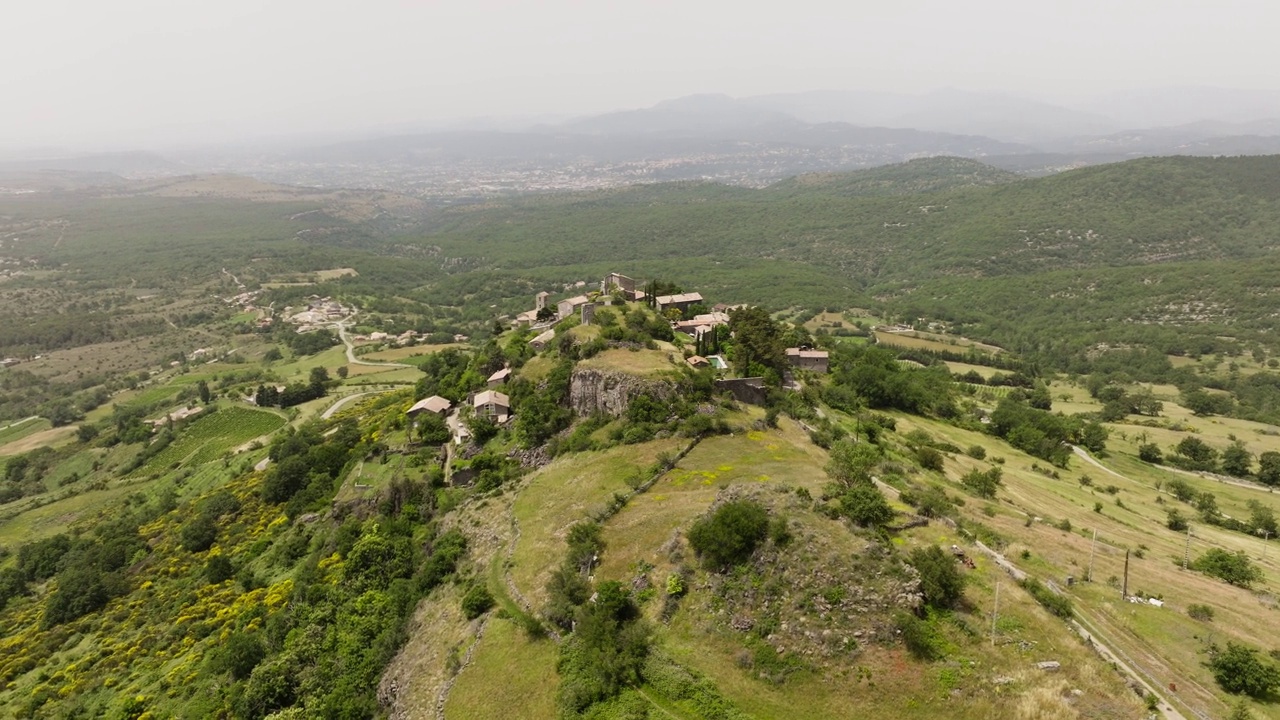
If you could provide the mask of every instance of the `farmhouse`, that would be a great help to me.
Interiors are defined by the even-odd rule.
[[[559,301],[557,305],[558,318],[562,319],[568,317],[580,307],[591,301],[585,296],[581,295]]]
[[[636,301],[645,297],[647,293],[637,288],[637,282],[632,278],[616,273],[610,273],[603,281],[601,285],[601,292],[605,295],[611,295],[615,290],[620,291],[627,301]]]
[[[406,415],[413,417],[423,412],[433,413],[439,415],[445,415],[453,404],[447,399],[439,396],[432,396],[421,400],[414,404],[406,411]]]
[[[696,369],[710,367],[711,363],[707,358],[695,355],[686,359],[687,364]]]
[[[475,395],[472,402],[477,417],[483,417],[491,420],[499,424],[506,423],[510,413],[510,401],[508,395],[492,390],[486,390]]]
[[[730,324],[728,314],[721,312],[708,313],[696,315],[693,319],[674,322],[674,330],[696,337],[702,333],[706,332],[717,326]]]
[[[660,314],[669,308],[674,308],[683,312],[693,305],[702,303],[703,299],[700,293],[693,292],[674,295],[658,296],[655,300],[656,304],[656,308]]]
[[[493,373],[487,380],[487,386],[491,388],[506,384],[510,378],[511,372],[510,368],[504,368]]]
[[[815,350],[804,348],[787,348],[785,352],[789,363],[799,369],[825,374],[828,370],[829,352],[825,351]]]
[[[545,349],[555,336],[555,330],[551,328],[538,335],[529,341],[530,347],[539,352]]]

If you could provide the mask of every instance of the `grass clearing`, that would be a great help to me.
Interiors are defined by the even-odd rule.
[[[11,422],[0,428],[0,447],[19,440],[33,434],[51,429],[52,425],[46,418],[30,417],[25,419]]]
[[[633,472],[651,465],[662,452],[677,452],[686,440],[666,439],[646,443],[560,457],[533,475],[514,501],[513,512],[520,528],[520,536],[512,556],[511,578],[536,609],[545,601],[544,589],[551,572],[565,552],[565,538],[570,526],[587,518],[590,513],[605,504],[615,493],[631,491],[625,480]]]
[[[444,709],[444,716],[449,720],[484,720],[507,717],[551,718],[556,716],[556,695],[560,680],[556,671],[557,646],[550,639],[532,640],[512,620],[495,617],[488,621],[484,634],[472,657],[472,663],[459,674]]]
[[[31,433],[0,446],[0,456],[8,456],[22,454],[41,447],[57,447],[66,445],[73,441],[76,433],[76,426],[64,426],[56,428],[50,428]]]
[[[817,496],[827,481],[823,466],[826,461],[826,453],[810,443],[804,431],[792,422],[783,420],[778,430],[749,432],[708,438],[691,451],[673,470],[665,474],[649,491],[634,498],[624,509],[604,524],[605,549],[598,574],[612,578],[628,577],[630,564],[640,560],[658,564],[660,548],[678,531],[704,512],[722,488],[735,483],[804,487]]]
[[[682,362],[682,358],[678,358],[672,353],[659,350],[641,350],[609,349],[579,363],[577,367],[613,371],[642,376],[654,376],[671,372],[679,367],[677,361]]]

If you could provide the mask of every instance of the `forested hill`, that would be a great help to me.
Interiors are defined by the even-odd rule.
[[[904,163],[842,173],[813,173],[798,176],[777,182],[767,188],[767,194],[778,198],[806,194],[822,193],[848,197],[865,196],[903,195],[996,185],[1021,180],[1021,176],[970,159],[944,156],[917,159]]]
[[[820,265],[865,288],[888,282],[943,276],[991,276],[1099,266],[1140,265],[1177,261],[1255,257],[1270,254],[1280,222],[1280,156],[1229,158],[1152,158],[1070,172],[1047,178],[913,194],[890,194],[916,187],[945,186],[976,174],[971,161],[926,166],[937,174],[906,172],[910,164],[816,182],[799,179],[761,191],[724,190],[708,185],[663,186],[503,204],[446,212],[435,218],[431,243],[445,246],[450,254],[481,256],[504,268],[573,265],[594,260],[625,261],[682,257],[759,257]],[[985,177],[1000,178],[1000,171],[990,169]]]

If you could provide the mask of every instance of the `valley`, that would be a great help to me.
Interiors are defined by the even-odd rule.
[[[1029,180],[962,158],[921,159],[882,169],[799,177],[755,188],[681,182],[433,207],[390,192],[304,190],[226,176],[99,185],[0,197],[6,274],[0,288],[0,419],[0,705],[17,717],[764,718],[1280,718],[1280,551],[1274,491],[1280,484],[1280,346],[1274,334],[1274,232],[1280,212],[1280,157],[1144,159]]]

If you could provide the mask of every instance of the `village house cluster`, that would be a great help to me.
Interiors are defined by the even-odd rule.
[[[306,308],[295,313],[293,306],[285,307],[284,314],[289,322],[298,326],[297,332],[302,333],[321,329],[327,325],[344,319],[355,313],[355,308],[345,306],[330,297],[321,297],[317,295],[312,295],[307,298],[308,304]]]

